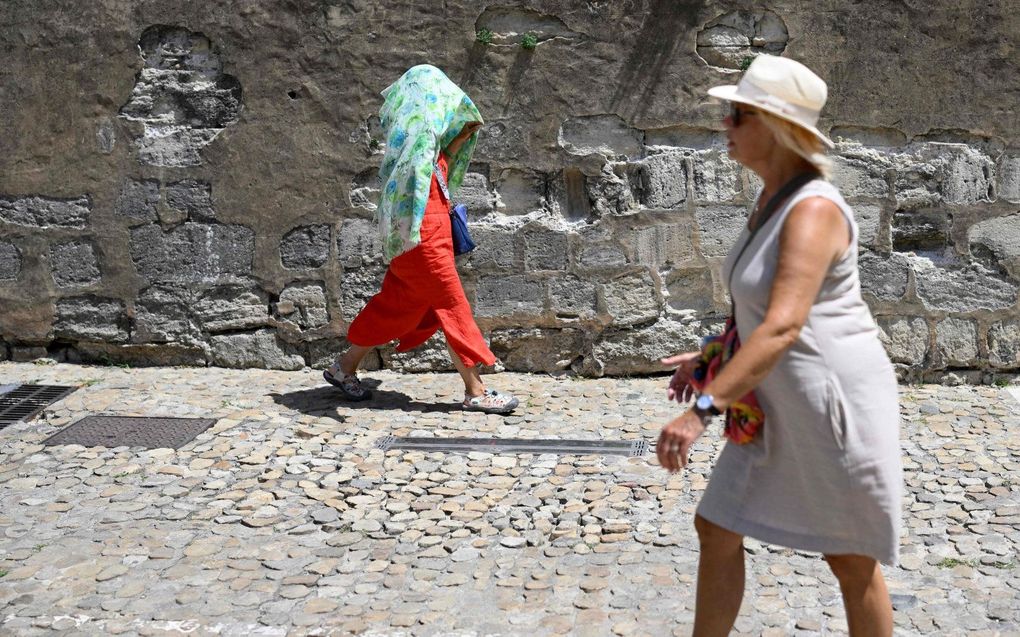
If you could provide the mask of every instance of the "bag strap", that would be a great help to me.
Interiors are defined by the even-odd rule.
[[[730,271],[727,282],[727,286],[731,299],[731,316],[735,326],[735,308],[732,293],[732,279],[738,263],[746,250],[753,241],[757,233],[770,219],[773,214],[787,198],[808,183],[819,176],[814,172],[802,172],[793,177],[768,200],[761,213],[761,217],[755,228],[751,229],[747,239],[739,251]]]
[[[433,163],[434,173],[441,191],[447,203],[451,204],[450,193],[445,178],[440,168],[437,157]]]

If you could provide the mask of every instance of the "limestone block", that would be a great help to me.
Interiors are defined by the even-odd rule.
[[[509,371],[534,372],[551,372],[568,369],[583,347],[585,334],[582,330],[570,329],[511,328],[493,330],[490,336],[490,347],[502,362],[505,369]]]
[[[128,320],[123,302],[117,299],[98,297],[92,295],[59,299],[56,303],[53,331],[55,337],[71,340],[80,340],[118,342],[125,342],[128,337]]]
[[[58,227],[63,228],[86,228],[91,213],[92,203],[88,197],[80,197],[72,199],[61,199],[33,196],[16,198],[0,196],[0,222],[24,226],[40,228]]]
[[[891,165],[890,160],[883,154],[877,151],[865,148],[855,143],[842,142],[837,146],[838,154],[829,155],[833,163],[832,182],[846,199],[851,202],[857,199],[879,199],[888,197],[889,190],[886,175]]]
[[[989,360],[994,367],[1002,369],[1015,369],[1020,368],[1020,321],[1008,320],[995,323],[989,328],[988,337]]]
[[[746,60],[762,53],[778,55],[784,51],[789,38],[786,26],[781,17],[772,11],[765,9],[745,10],[727,12],[710,21],[697,33],[696,42],[698,55],[710,65],[724,69],[739,70],[745,68]]]
[[[709,332],[716,331],[714,323],[685,323],[663,318],[652,325],[636,329],[615,330],[604,332],[597,339],[590,352],[578,366],[578,371],[587,375],[609,375],[664,372],[664,368],[659,362],[660,358],[678,353],[700,349],[701,338]]]
[[[956,367],[973,366],[977,363],[978,353],[978,333],[976,321],[954,318],[946,318],[935,325],[935,339],[934,362],[941,366]]]
[[[989,252],[995,262],[1004,262],[1008,264],[1014,264],[1020,260],[1020,213],[986,220],[973,225],[968,231],[968,240],[971,253],[977,256],[986,256]]]
[[[350,200],[353,207],[374,211],[377,207],[380,194],[378,170],[375,168],[368,168],[357,174],[352,182],[350,186]]]
[[[610,164],[606,164],[598,175],[584,178],[584,186],[591,211],[598,216],[616,216],[630,214],[637,211],[638,205],[633,192],[630,176],[625,173],[627,169],[625,165],[614,166]],[[572,209],[584,209],[571,202]]]
[[[324,285],[317,283],[298,283],[289,285],[280,293],[280,299],[276,306],[277,317],[293,324],[302,330],[324,326],[329,320]]]
[[[178,344],[134,344],[120,345],[108,343],[99,343],[81,342],[76,344],[69,358],[74,356],[82,362],[125,364],[138,367],[145,366],[205,366],[208,361],[207,353],[203,347],[182,346]]]
[[[133,341],[139,343],[158,343],[165,342],[202,343],[201,330],[191,311],[197,294],[185,286],[163,285],[156,285],[143,290],[139,295],[135,305],[135,324],[132,336]]]
[[[661,304],[659,293],[653,280],[647,272],[641,272],[620,277],[603,285],[603,292],[606,308],[611,317],[614,326],[624,326],[651,321],[659,316]]]
[[[672,309],[679,310],[691,310],[701,314],[710,313],[715,309],[714,294],[714,286],[711,271],[705,267],[695,269],[681,269],[668,272],[665,278],[665,285],[668,292],[667,302]]]
[[[905,153],[894,154],[890,157],[895,173],[895,191],[898,209],[934,206],[942,202],[968,205],[991,200],[993,163],[987,155],[964,144],[930,142],[915,146]]]
[[[476,294],[475,310],[479,317],[508,317],[522,315],[540,315],[544,309],[546,293],[546,285],[541,281],[533,280],[520,275],[512,276],[493,276],[481,278],[478,282]]]
[[[408,351],[402,352],[396,351],[394,343],[378,349],[383,368],[404,372],[428,372],[451,371],[455,369],[451,360],[442,331],[440,330],[420,346]],[[459,381],[455,381],[459,385]]]
[[[329,256],[330,226],[324,225],[316,225],[302,226],[288,232],[283,238],[280,245],[281,261],[284,267],[288,269],[307,269],[318,268],[325,264]]]
[[[232,368],[266,368],[292,371],[301,369],[306,365],[303,357],[295,353],[280,340],[273,330],[263,329],[250,333],[236,333],[212,336],[210,340],[211,348],[210,360],[213,365]]]
[[[746,226],[748,211],[747,206],[711,206],[697,208],[696,213],[700,249],[703,256],[709,259],[721,259],[725,258],[741,233]]]
[[[628,125],[618,115],[594,115],[573,117],[564,121],[559,129],[558,144],[569,154],[579,156],[598,154],[610,158],[637,158],[642,154],[643,146],[642,132]]]
[[[863,246],[873,247],[880,243],[882,239],[881,214],[882,210],[880,206],[871,204],[854,204],[853,209],[859,232],[858,243]]]
[[[362,309],[370,298],[380,290],[382,281],[386,271],[386,266],[380,265],[374,265],[356,269],[344,270],[340,283],[340,295],[342,311],[342,317],[345,323],[350,323]]]
[[[205,331],[210,333],[259,327],[267,324],[269,317],[269,303],[267,293],[252,284],[225,284],[201,291],[193,305],[193,314],[198,325]]]
[[[558,319],[573,319],[590,320],[595,318],[597,313],[597,291],[594,283],[570,276],[560,279],[550,280],[549,287],[550,306]]]
[[[495,269],[500,270],[510,269],[514,266],[516,253],[513,228],[502,226],[475,224],[470,224],[469,229],[477,247],[465,257],[467,266],[472,269],[487,270]]]
[[[699,204],[729,203],[740,197],[742,192],[741,176],[741,168],[739,164],[729,159],[728,154],[725,150],[713,148],[695,152],[692,158],[693,178],[693,193],[695,201]]]
[[[578,264],[584,268],[593,269],[607,269],[617,268],[627,263],[627,258],[622,246],[616,241],[599,241],[582,245],[578,257]]]
[[[167,207],[189,220],[197,222],[213,222],[217,220],[211,197],[211,186],[207,183],[200,182],[193,180],[185,180],[170,184],[165,187],[165,199]]]
[[[538,225],[530,225],[522,228],[519,234],[522,238],[524,254],[525,269],[529,271],[556,270],[564,270],[568,262],[568,237],[565,233],[546,228]]]
[[[132,229],[130,238],[131,256],[139,275],[150,282],[177,281],[192,281],[215,282],[234,275],[251,274],[254,255],[254,232],[249,228],[238,225],[200,224],[188,222],[165,233],[158,225],[152,224]]]
[[[541,174],[517,169],[507,169],[500,172],[495,181],[495,207],[502,213],[508,215],[519,215],[542,209],[546,186],[545,179]]]
[[[999,160],[996,167],[996,171],[997,185],[996,190],[998,198],[1013,203],[1020,203],[1020,155],[1003,155]]]
[[[944,209],[916,209],[898,210],[893,216],[891,229],[893,249],[900,252],[921,251],[942,251],[950,244],[951,224],[951,219],[948,212]]]
[[[22,259],[20,251],[14,243],[7,241],[0,241],[0,281],[14,281],[18,279],[22,268]]]
[[[677,223],[671,223],[636,229],[630,241],[634,245],[635,261],[640,264],[652,266],[658,268],[664,265],[683,265],[689,263],[697,257],[693,241],[695,232],[694,223],[690,220],[684,219]]]
[[[863,252],[859,258],[859,270],[862,292],[866,298],[870,297],[879,301],[899,301],[906,295],[911,270],[908,258],[904,255],[896,253],[884,256],[869,252]]]
[[[475,172],[466,173],[459,189],[452,195],[454,203],[467,205],[469,218],[480,216],[491,212],[495,205],[495,197],[491,190],[487,177],[483,174]]]
[[[153,180],[127,180],[122,185],[116,205],[117,214],[134,222],[150,223],[158,220],[157,206],[160,200],[159,183]]]
[[[946,267],[938,266],[926,257],[910,257],[910,263],[917,286],[917,294],[926,308],[932,310],[956,312],[965,312],[981,309],[997,310],[1013,306],[1017,301],[1018,290],[1017,285],[1001,278],[976,263],[968,266]]]
[[[355,268],[383,263],[382,245],[378,225],[375,221],[363,219],[347,219],[342,224],[338,238],[338,250],[341,266],[345,268]],[[326,261],[319,252],[315,259],[308,262],[321,265]],[[294,263],[301,257],[291,252],[287,262]],[[319,233],[324,229],[328,234],[328,226],[319,226]],[[295,237],[309,237],[310,234],[296,234]],[[309,245],[313,244],[315,240],[308,238]],[[296,246],[289,246],[287,250],[294,250]]]
[[[0,339],[0,362],[10,360],[10,352],[7,343]]]
[[[930,338],[928,324],[922,317],[880,317],[876,319],[880,330],[880,339],[892,361],[914,365],[923,365],[927,356]]]
[[[687,155],[682,152],[665,152],[652,155],[640,162],[638,170],[641,186],[641,204],[647,208],[669,209],[681,207],[687,199],[688,176],[686,167]]]
[[[53,279],[57,286],[63,288],[90,285],[99,281],[101,276],[96,255],[91,242],[80,240],[74,240],[53,245],[50,249],[49,260]]]

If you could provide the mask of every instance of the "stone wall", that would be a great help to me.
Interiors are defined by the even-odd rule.
[[[385,269],[372,220],[380,146],[378,92],[413,63],[438,64],[474,98],[487,121],[460,197],[469,204],[478,249],[461,260],[462,278],[483,329],[506,369],[618,375],[657,371],[657,357],[696,346],[702,335],[717,330],[729,307],[719,269],[758,188],[755,178],[726,157],[720,107],[704,96],[706,87],[735,81],[752,55],[765,52],[802,59],[830,83],[830,101],[820,126],[837,140],[835,181],[855,208],[861,228],[861,280],[892,357],[906,377],[987,380],[1020,368],[1020,185],[1018,15],[1007,2],[958,1],[951,9],[920,2],[776,2],[748,11],[743,3],[660,0],[418,3],[361,0],[208,2],[9,0],[0,6],[0,262],[0,358],[283,368],[325,365],[344,345],[345,327],[377,287]],[[383,348],[371,364],[409,370],[448,369],[442,342],[437,338],[410,355]]]

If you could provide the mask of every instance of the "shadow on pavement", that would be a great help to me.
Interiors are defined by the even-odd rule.
[[[424,413],[437,412],[449,413],[462,410],[458,403],[441,403],[417,401],[400,392],[378,389],[379,381],[372,379],[362,379],[362,384],[372,390],[372,397],[364,401],[345,401],[337,389],[327,385],[310,389],[306,389],[285,393],[269,393],[275,402],[288,408],[309,415],[334,418],[341,422],[345,421],[342,411],[350,409],[395,410]]]

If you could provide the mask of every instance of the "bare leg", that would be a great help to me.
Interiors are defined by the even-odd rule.
[[[363,359],[374,348],[370,347],[358,346],[352,344],[348,350],[344,353],[340,359],[340,370],[345,375],[350,375],[355,374]]]
[[[465,386],[465,393],[467,397],[474,397],[482,395],[485,390],[485,385],[481,378],[479,370],[477,366],[467,367],[451,347],[447,343],[447,348],[452,361],[455,367],[461,376]]]
[[[700,516],[695,516],[695,527],[698,533],[700,547],[695,616],[693,635],[699,637],[727,636],[731,630],[741,605],[745,582],[744,559],[742,537],[708,521]]]
[[[890,597],[878,562],[870,557],[858,555],[826,555],[825,558],[839,582],[846,612],[849,632],[852,637],[892,636],[893,632],[893,612]]]

